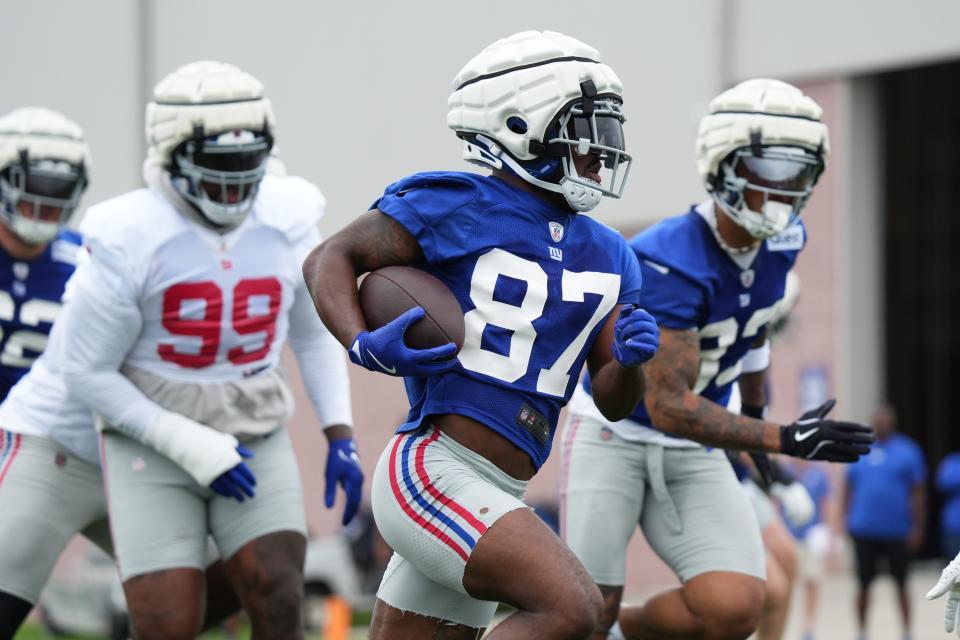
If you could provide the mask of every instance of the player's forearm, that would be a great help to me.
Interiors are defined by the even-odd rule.
[[[315,308],[323,323],[342,346],[349,348],[358,334],[367,329],[359,304],[358,288],[356,280],[360,272],[355,266],[348,253],[338,246],[338,235],[335,235],[314,249],[307,257],[303,265],[303,274]]]
[[[605,418],[611,421],[618,421],[627,417],[632,413],[643,396],[644,388],[644,376],[642,367],[623,367],[615,360],[610,360],[595,375],[591,376],[591,390],[595,404]]]
[[[771,453],[780,452],[780,425],[731,413],[724,408],[688,390],[684,390],[681,394],[647,396],[646,401],[648,411],[655,425],[663,431],[710,446]]]
[[[162,409],[150,400],[125,377],[116,371],[94,371],[69,365],[65,363],[63,369],[64,380],[71,394],[79,399],[89,408],[101,417],[112,429],[123,433],[141,442],[145,442],[147,431]]]
[[[755,371],[757,372],[745,373],[741,375],[738,382],[741,394],[741,401],[744,406],[762,407],[766,406],[765,380],[765,371]]]

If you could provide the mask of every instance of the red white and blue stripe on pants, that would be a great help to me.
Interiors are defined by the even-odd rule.
[[[21,447],[22,438],[21,434],[0,430],[0,483],[2,483]]]
[[[434,428],[426,431],[405,433],[395,439],[391,449],[389,476],[391,489],[395,499],[403,511],[415,524],[455,553],[466,562],[477,541],[487,531],[487,526],[454,499],[437,489],[427,472],[424,462],[427,449],[441,437],[441,430]]]

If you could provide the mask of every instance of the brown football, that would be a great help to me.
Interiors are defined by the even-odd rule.
[[[429,348],[452,342],[456,344],[458,350],[462,348],[464,337],[464,323],[463,312],[457,299],[445,284],[435,277],[420,269],[404,266],[390,266],[368,273],[361,283],[359,290],[360,303],[368,328],[372,331],[381,327],[411,308],[421,306],[425,311],[424,317],[409,327],[405,335],[405,343],[412,348]]]

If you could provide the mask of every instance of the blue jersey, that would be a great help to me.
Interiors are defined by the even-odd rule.
[[[655,317],[661,327],[680,330],[694,329],[699,333],[700,369],[693,391],[725,408],[729,399],[732,384],[740,376],[742,359],[758,336],[763,334],[778,301],[783,297],[786,278],[805,242],[805,231],[800,223],[763,242],[749,268],[742,269],[719,244],[709,223],[693,206],[686,214],[666,219],[634,237],[629,243],[639,260],[644,283],[639,305]],[[629,420],[655,428],[642,401]],[[589,381],[584,380],[585,389],[589,392]]]
[[[374,206],[403,225],[417,239],[425,258],[418,266],[446,283],[463,308],[466,332],[458,367],[441,375],[405,379],[411,410],[399,432],[416,430],[430,414],[460,414],[482,422],[526,452],[538,469],[548,457],[560,409],[570,398],[586,357],[604,321],[617,303],[635,303],[640,286],[639,266],[621,234],[585,215],[578,215],[492,177],[464,173],[438,172],[413,175],[389,186]]]
[[[960,534],[960,453],[953,452],[947,455],[941,462],[937,469],[935,483],[937,490],[944,494],[944,502],[940,519],[942,531],[954,535]]]
[[[57,237],[38,258],[28,261],[17,260],[0,250],[0,354],[0,400],[4,399],[10,390],[27,371],[46,346],[48,334],[59,311],[66,283],[75,268],[77,251],[81,244],[81,236],[74,231],[62,230]]]
[[[903,434],[895,433],[889,437],[874,443],[869,454],[847,466],[847,477],[849,496],[849,504],[846,519],[848,531],[855,536],[891,540],[906,539],[913,525],[912,496],[913,489],[926,483],[927,476],[926,461],[922,450],[916,442]]]

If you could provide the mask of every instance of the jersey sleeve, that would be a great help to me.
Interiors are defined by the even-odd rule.
[[[350,386],[344,349],[322,323],[315,309],[305,283],[297,288],[289,316],[290,324],[288,342],[297,359],[304,386],[321,426],[325,428],[337,424],[352,425],[352,413],[350,401]],[[317,230],[304,237],[294,250],[300,262],[306,254],[323,240]]]
[[[415,177],[390,186],[381,198],[372,206],[397,221],[416,239],[428,263],[438,263],[463,255],[475,218],[473,209],[469,206],[477,197],[477,188],[470,183],[453,179],[441,179],[428,180]]]
[[[142,327],[142,315],[135,296],[135,287],[129,275],[131,271],[121,253],[95,241],[88,255],[81,261],[68,286],[65,305],[57,322],[62,325],[64,344],[69,346],[61,350],[60,357],[64,380],[72,395],[103,417],[108,424],[140,440],[160,411],[160,407],[150,400],[125,377],[118,370],[138,338]]]
[[[703,289],[682,275],[664,266],[645,259],[640,259],[638,268],[643,277],[643,286],[639,294],[639,305],[654,317],[659,325],[671,329],[685,330],[698,327],[705,312],[705,295]]]
[[[620,295],[618,302],[620,304],[638,304],[643,279],[638,262],[634,253],[624,242],[623,244],[624,250]]]

